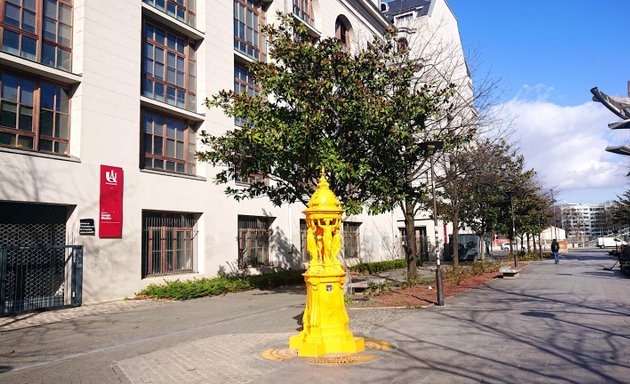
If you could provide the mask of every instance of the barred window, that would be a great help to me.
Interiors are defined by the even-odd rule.
[[[191,123],[184,120],[177,119],[152,112],[143,111],[143,144],[142,142],[144,162],[143,165],[145,169],[154,169],[191,175],[195,174],[196,133],[194,127]]]
[[[2,35],[2,51],[30,60],[40,62],[45,65],[69,71],[71,69],[72,35],[73,24],[72,19],[72,0],[43,0],[41,8],[37,0],[5,0],[0,2],[3,17],[0,26],[0,31]]]
[[[360,254],[360,236],[359,228],[362,223],[350,222],[343,222],[343,250],[344,258],[358,258]]]
[[[245,216],[238,215],[238,262],[239,268],[253,267],[270,265],[269,250],[271,234],[270,226],[274,219],[269,217]]]
[[[196,16],[196,0],[143,0],[144,2],[169,15],[174,18],[183,22],[195,28]]]
[[[159,26],[149,23],[145,23],[145,35],[143,59],[143,74],[142,95],[182,108],[194,111],[196,107],[196,56],[193,43],[186,38]]]
[[[256,60],[260,58],[261,35],[260,30],[260,2],[257,0],[234,0],[234,49]]]
[[[195,271],[194,254],[196,243],[196,217],[190,213],[144,211],[142,216],[143,226],[142,265],[142,278],[146,277],[184,273],[190,273]]]
[[[309,24],[313,23],[312,0],[293,0],[293,13],[299,18],[305,22]]]
[[[69,91],[62,87],[51,83],[43,82],[5,72],[0,72],[0,145],[21,149],[34,150],[64,155],[69,155],[70,126],[69,121]]]

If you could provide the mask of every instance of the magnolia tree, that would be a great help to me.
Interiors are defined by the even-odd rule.
[[[410,279],[416,276],[416,260],[414,216],[427,200],[426,170],[428,154],[425,142],[439,140],[448,146],[467,137],[444,128],[457,88],[449,81],[434,81],[418,75],[427,65],[425,59],[422,66],[401,44],[393,31],[352,51],[344,49],[335,38],[313,40],[305,26],[290,16],[279,15],[281,22],[278,26],[268,25],[263,28],[269,44],[270,61],[251,63],[249,69],[259,90],[258,94],[236,93],[231,90],[221,91],[206,100],[207,107],[218,108],[241,123],[239,127],[218,135],[202,132],[203,149],[197,154],[199,159],[220,167],[216,176],[217,183],[226,185],[225,192],[237,200],[265,195],[276,205],[300,201],[306,204],[313,191],[322,168],[326,170],[331,187],[349,213],[366,212],[376,214],[399,208],[405,215],[407,270]],[[263,174],[245,186],[235,186],[232,182],[237,176]]]

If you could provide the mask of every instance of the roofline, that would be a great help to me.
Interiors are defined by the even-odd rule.
[[[387,19],[383,13],[382,14],[380,10],[372,1],[368,0],[357,0],[361,3],[362,3],[381,25],[382,26],[386,28],[392,25]]]

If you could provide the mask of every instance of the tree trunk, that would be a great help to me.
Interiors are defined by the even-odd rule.
[[[530,236],[529,232],[526,236],[527,240],[527,252],[530,253],[531,251],[530,240]]]
[[[407,280],[411,280],[415,279],[417,273],[417,269],[416,265],[417,261],[417,255],[415,230],[414,205],[409,199],[405,199],[405,208],[404,212],[405,222],[405,229],[406,245],[405,249],[407,266]]]
[[[459,213],[456,209],[452,218],[453,230],[451,243],[453,251],[452,252],[453,262],[453,266],[456,267],[458,266],[459,250]]]

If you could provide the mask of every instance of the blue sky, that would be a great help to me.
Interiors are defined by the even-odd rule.
[[[606,125],[619,119],[598,103],[592,102],[590,90],[594,85],[609,95],[628,96],[627,83],[630,79],[630,35],[628,31],[630,0],[549,0],[537,2],[524,2],[512,0],[447,0],[458,21],[461,39],[466,52],[477,54],[469,61],[475,78],[489,76],[500,81],[497,94],[503,111],[513,117],[514,137],[526,159],[528,166],[535,168],[546,186],[555,190],[563,202],[599,203],[614,199],[629,188],[630,158],[605,152],[606,146],[628,144],[630,135],[628,131],[611,131]]]

